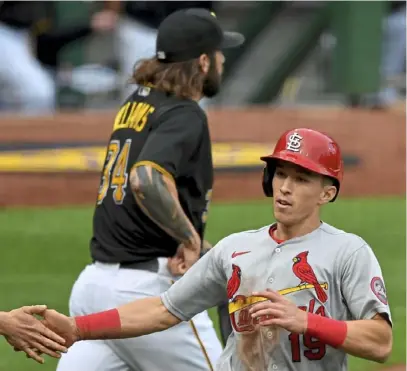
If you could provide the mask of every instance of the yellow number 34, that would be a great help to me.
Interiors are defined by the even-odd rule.
[[[127,139],[120,151],[120,142],[117,140],[110,141],[108,149],[104,168],[97,198],[97,204],[100,205],[103,201],[107,194],[109,187],[113,189],[113,199],[116,204],[121,205],[126,194],[125,189],[127,186],[128,173],[127,172],[127,167],[131,144],[131,139]]]

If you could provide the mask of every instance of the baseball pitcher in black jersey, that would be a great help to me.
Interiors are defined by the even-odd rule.
[[[241,45],[245,39],[241,34],[223,31],[215,15],[206,10],[193,8],[174,12],[160,24],[156,44],[156,55],[136,64],[132,78],[136,87],[117,113],[107,145],[106,154],[97,194],[93,222],[93,235],[90,242],[92,263],[84,269],[75,283],[70,298],[70,315],[87,314],[115,307],[141,297],[154,296],[166,290],[197,261],[202,251],[207,213],[213,187],[213,168],[210,135],[206,115],[199,105],[200,98],[215,96],[220,87],[224,60],[222,49]],[[77,342],[59,361],[57,371],[80,371],[129,370],[150,371],[173,370],[181,371],[200,370],[212,370],[222,348],[207,312],[202,312],[191,321],[164,332],[133,339],[92,342]]]
[[[210,199],[213,179],[213,173],[210,138],[205,114],[194,100],[182,100],[150,86],[140,86],[122,107],[117,116],[109,142],[94,215],[94,233],[91,243],[91,251],[93,259],[100,262],[117,263],[128,265],[152,261],[158,257],[173,257],[176,253],[179,245],[183,244],[185,250],[191,250],[191,265],[198,257],[203,237],[207,205]]]

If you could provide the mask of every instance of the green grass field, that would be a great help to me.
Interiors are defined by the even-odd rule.
[[[73,282],[83,267],[89,262],[88,249],[88,241],[90,236],[92,208],[78,208],[21,210],[4,210],[0,212],[0,233],[2,237],[1,266],[1,310],[9,310],[26,304],[44,304],[66,313],[69,293]],[[383,269],[394,322],[394,348],[389,364],[405,363],[406,354],[406,331],[405,326],[406,306],[406,243],[405,228],[406,224],[405,199],[393,198],[376,200],[339,200],[334,204],[327,206],[323,216],[325,221],[345,230],[359,234],[370,244],[376,253]],[[209,219],[207,239],[214,243],[224,236],[233,232],[260,227],[272,221],[272,213],[270,205],[266,202],[239,204],[216,204],[212,206]],[[38,365],[20,353],[14,353],[4,341],[0,341],[0,371],[16,371],[55,370],[56,362],[48,357],[44,366]],[[351,358],[351,371],[370,371],[383,366]]]

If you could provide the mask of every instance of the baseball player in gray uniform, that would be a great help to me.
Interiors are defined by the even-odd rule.
[[[79,340],[133,337],[164,330],[190,319],[199,313],[222,302],[227,294],[229,301],[229,313],[233,330],[216,367],[218,371],[322,370],[339,371],[347,370],[347,354],[383,363],[388,358],[392,348],[392,322],[381,268],[369,244],[357,235],[336,228],[320,220],[320,207],[336,199],[342,182],[343,165],[339,146],[333,139],[322,133],[308,129],[302,128],[285,132],[278,141],[273,153],[262,158],[265,163],[262,186],[267,197],[272,197],[276,222],[258,229],[233,234],[225,237],[164,294],[136,301],[111,310],[84,316],[70,318],[54,311],[45,312],[46,325],[63,336],[69,344]]]

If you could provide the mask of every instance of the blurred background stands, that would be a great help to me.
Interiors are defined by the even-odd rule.
[[[247,41],[244,47],[226,52],[224,86],[218,97],[209,103],[213,106],[242,106],[262,104],[279,106],[302,105],[331,105],[364,106],[374,108],[390,108],[405,100],[405,60],[406,34],[405,2],[376,1],[354,2],[279,1],[259,2],[254,1],[198,2],[101,1],[95,2],[66,1],[62,2],[16,2],[37,5],[30,12],[32,20],[26,20],[28,37],[24,41],[30,40],[34,68],[41,89],[33,84],[33,72],[26,68],[17,80],[17,88],[10,89],[4,76],[9,77],[18,62],[14,56],[8,64],[3,59],[0,68],[1,107],[5,110],[30,113],[47,112],[57,109],[114,109],[132,89],[126,85],[133,65],[139,58],[150,57],[154,54],[156,28],[164,16],[181,7],[204,6],[213,9],[226,28],[235,28],[245,34]],[[7,10],[13,2],[3,2],[0,8],[0,44],[13,44],[21,34],[21,28],[7,24]],[[44,95],[54,94],[55,99],[48,97],[48,102],[29,103],[25,108],[16,92],[26,91],[45,92]]]

